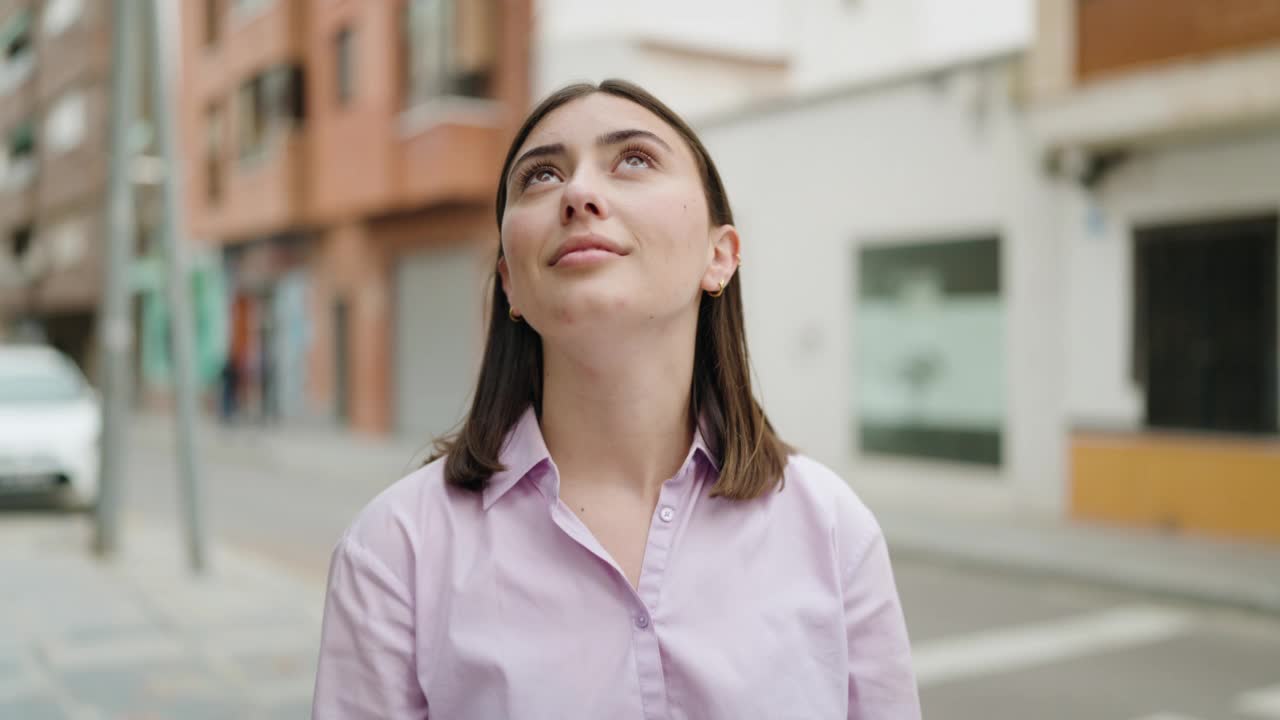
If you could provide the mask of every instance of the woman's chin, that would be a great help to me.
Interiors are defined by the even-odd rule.
[[[616,287],[604,288],[584,288],[565,294],[554,307],[538,314],[542,322],[538,323],[549,327],[539,329],[545,334],[574,333],[583,330],[608,334],[609,329],[625,327],[644,316],[631,297],[618,291]]]

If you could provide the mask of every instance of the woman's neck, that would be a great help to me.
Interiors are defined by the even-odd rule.
[[[562,484],[608,484],[646,498],[656,498],[663,482],[675,474],[686,456],[694,435],[690,404],[696,317],[690,327],[673,328],[617,343],[591,343],[590,352],[578,347],[570,350],[544,340],[544,377],[540,425],[548,448],[560,472]]]

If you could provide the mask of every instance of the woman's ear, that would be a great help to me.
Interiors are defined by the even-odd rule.
[[[514,311],[514,303],[511,296],[510,272],[506,261],[505,256],[500,255],[497,262],[497,270],[499,274],[503,291],[506,296],[508,304]]]
[[[740,238],[735,226],[726,224],[712,229],[710,246],[711,260],[701,282],[702,289],[708,292],[717,292],[724,285],[728,284],[740,263]]]

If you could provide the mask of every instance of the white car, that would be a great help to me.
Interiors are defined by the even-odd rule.
[[[101,415],[98,397],[76,365],[62,353],[49,347],[34,345],[0,345],[0,504],[8,497],[50,496],[63,506],[87,509],[95,506],[98,496],[99,454]]]

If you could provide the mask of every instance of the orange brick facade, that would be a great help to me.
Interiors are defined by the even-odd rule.
[[[307,414],[336,417],[357,430],[379,433],[395,430],[395,335],[396,309],[396,265],[403,256],[459,243],[492,250],[496,241],[491,201],[505,144],[529,102],[528,89],[531,0],[493,0],[472,7],[457,1],[451,11],[460,54],[470,51],[467,36],[481,26],[493,36],[484,46],[488,90],[464,98],[449,95],[410,104],[406,97],[408,0],[346,0],[318,3],[301,0],[267,0],[242,11],[234,1],[183,15],[182,116],[188,171],[186,190],[191,232],[222,247],[233,291],[248,294],[251,304],[275,297],[280,280],[291,273],[306,278],[307,353],[297,370],[304,375]],[[284,66],[301,75],[297,116],[267,121],[265,134],[246,111],[248,79]],[[243,148],[263,136],[265,148],[246,157]],[[222,27],[210,34],[207,21],[221,17]],[[262,93],[270,104],[278,99],[269,88]],[[281,71],[272,81],[291,76]]]

